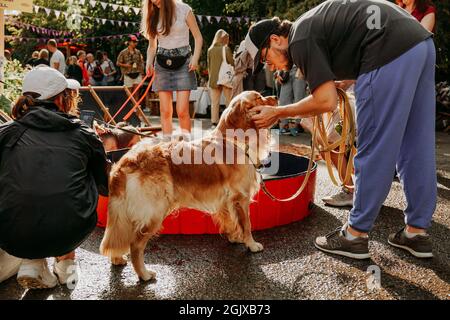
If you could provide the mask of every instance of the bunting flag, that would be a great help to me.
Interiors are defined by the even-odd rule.
[[[130,12],[134,13],[137,17],[141,12],[141,8],[124,5],[115,4],[102,1],[92,0],[68,0],[68,4],[71,5],[78,1],[78,4],[82,5],[86,5],[95,8],[99,4],[105,10],[110,7],[113,11],[121,10],[126,14]],[[219,24],[221,20],[226,20],[230,24],[235,20],[239,23],[250,23],[250,18],[246,17],[217,16],[196,15],[200,22],[204,17],[210,24],[212,16]],[[38,13],[40,9],[44,9],[48,16],[52,12],[56,12],[57,10],[42,7],[38,6],[34,6],[35,13]],[[117,20],[113,20],[107,19],[107,21],[119,21]],[[60,12],[57,17],[59,17],[61,11]],[[128,21],[132,24],[134,22]],[[89,16],[83,16],[88,17]]]
[[[6,21],[7,26],[8,25],[13,25],[20,28],[29,30],[35,33],[46,35],[51,35],[56,37],[67,36],[74,36],[73,32],[66,30],[58,30],[40,27],[34,25],[8,19]]]
[[[68,42],[73,44],[86,42],[89,41],[93,42],[97,40],[107,40],[128,38],[133,35],[140,38],[141,34],[139,33],[134,33],[132,34],[124,34],[114,35],[102,36],[82,38],[54,38],[58,43]],[[45,43],[52,38],[29,38],[13,36],[8,35],[4,37],[6,41],[16,41],[21,42],[36,41],[39,43]]]

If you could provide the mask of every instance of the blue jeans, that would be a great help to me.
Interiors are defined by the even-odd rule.
[[[291,70],[289,74],[289,78],[286,83],[281,85],[279,103],[279,105],[286,105],[294,103],[299,101],[306,96],[306,84],[304,80],[298,79],[295,75],[298,69],[294,66]],[[280,122],[280,128],[283,128],[288,123],[288,119],[282,119]],[[300,124],[300,119],[297,119],[296,122]]]
[[[408,202],[405,211],[405,223],[413,227],[424,229],[429,228],[436,205],[437,193],[435,154],[435,62],[436,56],[433,40],[430,38],[420,43],[388,64],[371,72],[359,76],[355,86],[358,141],[358,151],[354,159],[355,172],[356,176],[354,206],[349,215],[349,226],[361,232],[370,232],[390,189],[394,171],[396,167]]]

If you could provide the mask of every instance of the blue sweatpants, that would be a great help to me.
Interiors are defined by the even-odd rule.
[[[383,67],[359,76],[355,86],[358,139],[358,150],[354,160],[355,174],[356,176],[354,206],[349,215],[349,226],[361,232],[370,232],[382,206],[389,192],[396,166],[407,200],[407,207],[405,211],[405,223],[410,226],[425,229],[429,227],[436,206],[437,190],[435,154],[435,62],[436,56],[433,40],[430,38],[420,43]]]

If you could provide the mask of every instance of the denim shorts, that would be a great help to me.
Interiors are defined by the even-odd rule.
[[[153,84],[152,88],[154,92],[165,91],[176,91],[197,90],[197,84],[196,75],[195,71],[189,72],[189,64],[192,57],[186,60],[186,62],[180,69],[176,70],[170,70],[163,67],[159,65],[157,61],[155,63],[155,67],[156,77]]]

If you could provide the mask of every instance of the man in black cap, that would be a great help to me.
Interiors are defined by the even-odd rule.
[[[349,1],[343,0],[328,0],[302,15],[293,24],[288,21],[281,21],[277,18],[260,21],[251,28],[246,38],[246,48],[254,59],[255,70],[260,70],[264,62],[270,69],[287,70],[295,63],[310,86],[311,95],[291,105],[272,108],[261,106],[254,109],[258,113],[253,119],[258,126],[268,127],[281,118],[296,117],[309,117],[333,110],[337,104],[336,86],[346,87],[356,80],[355,87],[358,137],[358,152],[355,158],[356,191],[353,206],[347,223],[341,228],[315,240],[315,246],[323,251],[358,259],[369,259],[368,236],[381,207],[389,192],[392,181],[392,174],[396,166],[403,184],[408,205],[405,211],[405,227],[388,238],[389,244],[406,250],[418,258],[433,257],[430,237],[427,233],[435,209],[437,188],[435,161],[435,139],[434,135],[435,107],[434,85],[435,49],[430,33],[405,11],[392,3],[382,0]]]

